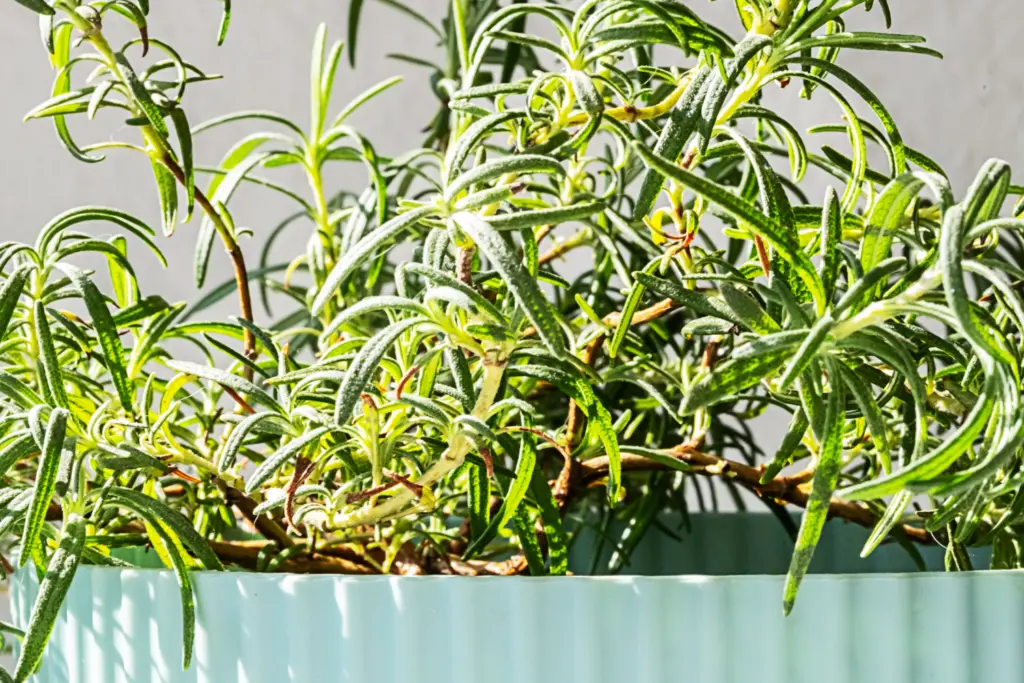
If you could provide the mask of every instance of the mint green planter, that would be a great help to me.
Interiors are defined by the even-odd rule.
[[[678,576],[545,578],[361,577],[204,573],[197,576],[198,614],[195,660],[187,673],[180,670],[180,609],[174,576],[168,571],[82,568],[77,576],[37,678],[38,683],[305,683],[422,681],[426,683],[989,683],[1024,680],[1024,572],[817,574],[806,579],[793,616],[781,617],[782,576],[791,546],[775,519],[761,515],[697,516],[682,545],[656,532],[638,551],[631,570]],[[913,566],[899,547],[885,547],[867,561],[857,559],[862,530],[832,523],[816,559],[816,571],[908,572]],[[25,624],[37,589],[34,578],[23,573],[13,585],[14,618]],[[590,541],[582,539],[575,550],[579,559]],[[941,554],[932,552],[927,559],[940,564]]]

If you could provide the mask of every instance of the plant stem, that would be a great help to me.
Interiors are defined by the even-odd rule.
[[[840,323],[833,328],[832,336],[838,340],[849,336],[862,329],[880,324],[904,312],[901,308],[903,304],[914,303],[942,284],[942,276],[940,271],[935,268],[926,272],[921,279],[898,296],[875,302],[865,308],[858,314]]]
[[[805,508],[809,499],[808,479],[804,473],[786,477],[778,477],[764,484],[760,481],[763,469],[704,453],[684,444],[665,452],[691,467],[694,474],[727,478],[743,486],[760,497]],[[856,503],[833,499],[830,504],[829,516],[843,519],[871,529],[875,527],[879,519],[873,511]],[[585,486],[595,485],[608,474],[609,462],[607,456],[600,456],[581,463],[581,478]],[[639,455],[622,454],[621,463],[623,471],[653,471],[670,469],[665,465]],[[905,524],[897,527],[910,539],[922,544],[932,544],[936,542],[928,532],[921,528]]]
[[[307,179],[313,195],[315,204],[315,214],[314,218],[318,235],[324,254],[324,266],[325,272],[330,272],[337,260],[332,241],[332,231],[330,225],[330,214],[323,187],[322,174],[314,153],[310,152],[307,156],[306,164],[307,168]],[[333,298],[325,308],[320,319],[326,324],[334,317],[335,308]],[[310,273],[318,290],[323,284],[322,279],[317,277],[317,270],[310,265]]]
[[[247,270],[242,251],[230,229],[220,214],[200,189],[195,188],[195,199],[211,222],[222,241],[232,261],[239,295],[241,316],[249,322],[253,321],[251,298]],[[130,94],[131,89],[117,62],[115,53],[99,27],[92,24],[72,9],[68,9],[67,14],[71,21],[86,37],[102,58],[105,65]],[[150,125],[141,126],[142,135],[151,148],[149,154],[157,161],[165,166],[183,187],[186,183],[185,173],[174,159],[173,151]],[[244,332],[244,352],[248,358],[255,358],[255,338],[247,328]],[[251,377],[251,369],[245,368],[246,375]],[[142,109],[133,102],[137,114]]]
[[[660,117],[670,112],[675,105],[685,92],[692,80],[692,75],[687,75],[680,80],[676,88],[659,103],[645,107],[638,107],[627,105],[606,109],[602,116],[624,122],[631,123],[642,120],[648,120]],[[565,124],[567,126],[581,125],[587,122],[591,116],[585,113],[581,113],[568,118]]]
[[[407,488],[403,488],[385,502],[350,513],[337,515],[330,528],[335,530],[379,523],[407,513],[409,504],[415,499],[415,495]],[[415,485],[422,487],[429,487],[462,465],[472,446],[472,442],[463,430],[458,430],[453,434],[448,448],[442,455],[427,471],[416,480]],[[501,346],[492,350],[498,352],[494,358],[484,357],[483,382],[471,415],[483,420],[493,404],[502,380],[507,358],[507,350]]]
[[[250,322],[254,320],[250,286],[247,268],[242,249],[219,213],[212,205],[202,190],[196,187],[194,191],[195,200],[212,222],[225,247],[232,262],[239,299],[239,305],[242,318]],[[165,155],[161,160],[180,184],[185,185],[184,171],[172,157]],[[256,355],[255,338],[247,328],[244,332],[244,351],[247,357],[254,359]],[[247,377],[251,378],[251,368],[244,368]]]

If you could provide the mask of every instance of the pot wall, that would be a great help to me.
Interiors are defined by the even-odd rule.
[[[704,683],[958,683],[1024,680],[1024,573],[809,575],[791,618],[781,616],[782,576],[569,577],[561,578],[348,577],[206,573],[197,574],[198,612],[195,659],[189,672],[180,671],[181,623],[177,586],[171,572],[152,570],[124,571],[87,567],[77,575],[36,682],[41,683],[184,683],[381,682],[522,683],[685,682]],[[669,569],[668,557],[713,557],[731,552],[744,539],[752,550],[731,563],[718,560],[729,572],[741,560],[752,570],[785,555],[787,542],[761,550],[756,539],[771,538],[779,523],[763,516],[694,518],[695,533],[669,552],[640,548],[637,565],[648,552],[661,557],[660,569]],[[14,615],[25,624],[37,589],[33,578],[22,573],[13,588]],[[821,564],[843,564],[856,555],[862,537],[840,530],[834,551],[822,554]],[[886,547],[873,569],[887,561],[899,563],[902,550]]]

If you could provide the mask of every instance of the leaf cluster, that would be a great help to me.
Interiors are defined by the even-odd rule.
[[[205,294],[189,305],[142,293],[135,275],[151,258],[164,262],[153,227],[117,209],[82,206],[44,225],[35,244],[0,243],[0,529],[43,579],[14,679],[22,682],[36,669],[70,581],[80,563],[126,566],[133,548],[151,547],[178,578],[182,594],[184,665],[189,666],[194,626],[192,571],[224,569],[366,573],[564,574],[575,533],[592,526],[620,572],[644,532],[673,534],[663,513],[715,505],[725,491],[744,507],[752,491],[794,533],[795,549],[783,600],[789,611],[827,519],[837,515],[873,527],[865,555],[883,542],[942,542],[950,570],[970,569],[968,547],[992,546],[992,567],[1021,567],[1021,360],[1024,320],[1021,220],[1003,206],[1019,192],[1005,163],[990,161],[959,200],[940,166],[907,143],[881,100],[839,61],[848,50],[936,54],[917,36],[846,29],[854,10],[890,13],[885,0],[736,0],[737,23],[723,28],[703,20],[696,4],[657,0],[588,0],[575,4],[488,0],[453,0],[440,22],[397,0],[375,0],[425,27],[444,48],[444,63],[400,54],[430,72],[438,106],[420,148],[390,157],[349,123],[352,114],[401,81],[389,79],[337,106],[335,83],[347,49],[320,28],[313,43],[308,126],[267,111],[243,111],[193,126],[184,112],[189,88],[214,79],[149,32],[147,1],[16,0],[37,14],[55,75],[51,96],[26,117],[50,120],[73,158],[94,164],[112,149],[144,155],[153,173],[165,236],[199,213],[193,278]],[[762,102],[765,89],[790,86],[794,96],[831,98],[839,119],[804,132]],[[243,183],[288,197],[296,211],[275,226],[239,227],[231,214]],[[128,123],[129,139],[79,144],[66,121],[103,112]],[[263,123],[211,166],[202,165],[202,132],[244,121]],[[790,416],[788,434],[775,453],[754,437],[753,419],[782,411]],[[326,170],[338,163],[360,164],[368,179],[361,189],[328,187]],[[348,59],[354,64],[364,1],[349,4]],[[125,20],[140,36],[118,47],[107,41],[104,25]],[[231,320],[206,320],[210,307],[235,296],[240,314]],[[216,273],[209,257],[219,241],[231,256],[232,273]],[[282,166],[305,176],[304,190],[276,178]],[[831,185],[819,204],[804,189],[822,177]],[[220,42],[230,25],[231,3],[221,0]],[[807,508],[796,529],[786,505]],[[277,261],[284,243],[303,245]]]

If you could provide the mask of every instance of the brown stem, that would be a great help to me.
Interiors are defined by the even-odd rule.
[[[242,492],[232,487],[225,486],[224,491],[227,501],[268,540],[276,541],[283,549],[293,546],[295,542],[285,529],[267,515],[255,515],[256,503]]]
[[[538,263],[542,265],[559,258],[577,247],[583,246],[585,237],[590,233],[585,229],[576,234],[555,244],[546,252],[538,257]]]
[[[566,432],[567,443],[571,448],[575,446],[582,434],[585,418],[575,399],[571,399],[569,405]],[[586,346],[581,360],[589,366],[593,366],[604,340],[603,334],[593,340]]]
[[[241,307],[241,314],[249,323],[253,321],[251,299],[247,271],[241,250],[223,219],[199,188],[194,188],[195,200],[211,220],[225,245],[234,265]],[[94,24],[70,7],[63,7],[70,21],[95,48],[112,74],[130,90],[129,84],[117,62],[117,57],[99,26]],[[152,127],[147,125],[141,128],[142,136],[152,148],[151,154],[170,171],[180,185],[186,186],[187,182],[184,171],[176,161],[167,143]],[[245,354],[251,359],[255,359],[255,338],[249,330],[245,330],[244,337]],[[135,114],[141,114],[145,107],[132,97]],[[251,379],[251,369],[245,368],[246,377]]]
[[[762,267],[763,272],[766,277],[771,277],[771,267],[769,255],[763,242],[759,236],[755,236],[754,241],[759,260]]]
[[[783,504],[806,507],[809,497],[807,472],[778,477],[764,484],[760,482],[763,469],[704,453],[684,444],[667,452],[691,467],[694,473],[706,476],[727,477],[759,496]],[[829,517],[844,519],[872,530],[880,519],[871,510],[856,503],[833,498],[830,505]],[[592,486],[608,475],[609,463],[607,455],[581,462],[582,479],[586,487]],[[634,454],[621,454],[622,471],[648,471],[669,469],[665,465]],[[924,529],[909,525],[902,525],[901,529],[908,538],[922,544],[934,544],[935,540]]]
[[[244,411],[250,415],[255,414],[256,410],[234,389],[226,385],[220,385],[225,392],[225,393],[237,403]]]
[[[241,317],[250,322],[254,321],[252,302],[248,274],[243,252],[237,242],[230,233],[221,216],[200,188],[196,187],[194,191],[195,200],[214,225],[232,262],[238,292]],[[163,154],[161,161],[183,187],[186,183],[184,171],[169,154]],[[250,330],[244,329],[244,353],[251,361],[256,358],[255,339]],[[242,369],[247,378],[251,379],[251,369],[247,367]]]
[[[297,573],[371,575],[380,573],[371,566],[357,562],[335,553],[318,552],[311,556],[290,558],[281,563],[280,568],[282,572]],[[217,541],[209,541],[210,547],[221,560],[250,569],[256,569],[258,558],[266,543],[240,543]]]
[[[475,247],[462,247],[458,249],[457,256],[456,271],[457,279],[464,284],[471,286],[473,285],[472,278],[472,265],[475,252]]]

